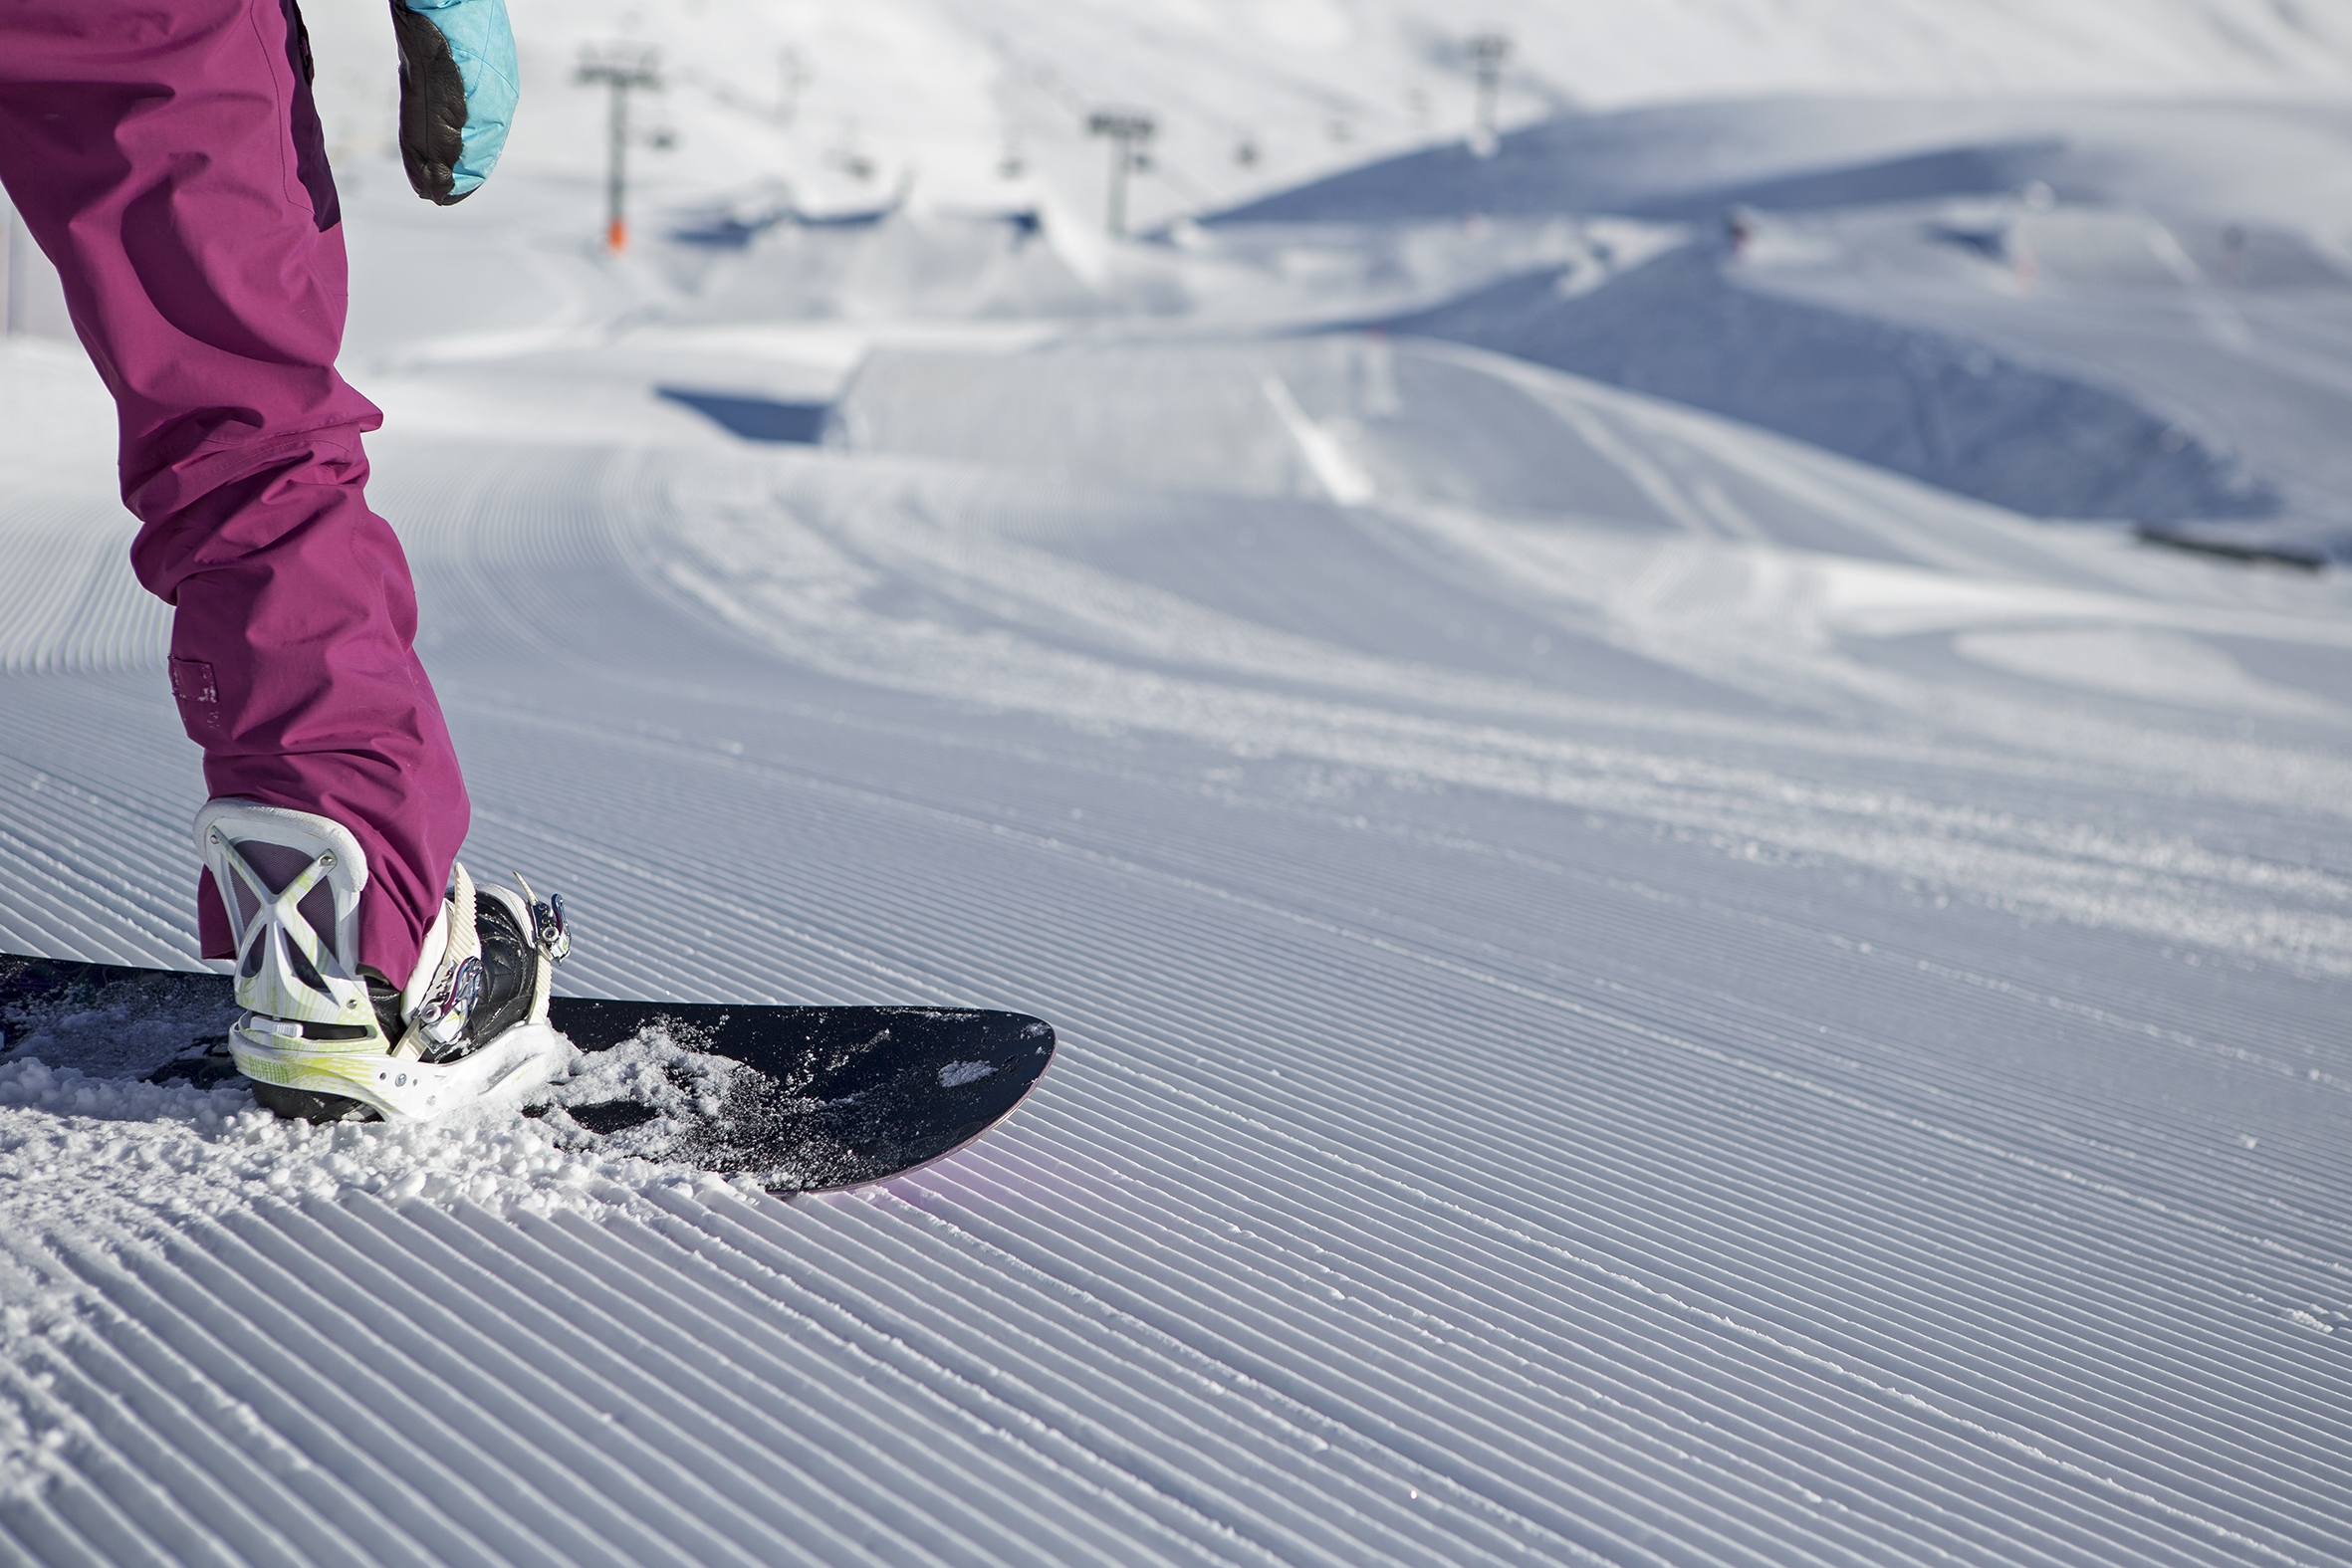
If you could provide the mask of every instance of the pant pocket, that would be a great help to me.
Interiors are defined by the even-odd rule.
[[[168,662],[172,690],[186,733],[200,744],[223,733],[222,714],[214,671],[208,662],[174,656]]]

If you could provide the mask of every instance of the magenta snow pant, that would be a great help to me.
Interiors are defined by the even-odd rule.
[[[361,960],[397,984],[408,978],[469,821],[469,804],[442,713],[412,646],[417,616],[410,574],[397,538],[365,505],[362,436],[381,416],[335,371],[346,311],[346,261],[337,200],[308,84],[308,50],[293,0],[0,0],[0,181],[62,276],[76,330],[118,405],[121,494],[140,524],[131,559],[142,584],[175,606],[169,675],[185,729],[202,749],[208,792],[321,813],[352,829],[368,854]],[[199,929],[206,957],[233,957],[229,922],[208,880],[199,889]]]

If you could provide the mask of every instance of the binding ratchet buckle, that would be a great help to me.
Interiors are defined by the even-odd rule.
[[[421,1001],[411,1020],[411,1029],[436,1048],[451,1045],[464,1037],[483,985],[483,968],[479,958],[469,956],[457,966],[446,982]]]
[[[533,923],[532,939],[540,952],[552,963],[562,963],[570,952],[571,940],[563,900],[560,894],[552,894],[546,902],[539,900],[525,877],[518,871],[513,874],[529,902]]]

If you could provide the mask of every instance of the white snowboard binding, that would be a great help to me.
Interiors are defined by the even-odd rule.
[[[364,852],[353,833],[325,816],[237,799],[214,799],[198,812],[197,844],[236,931],[236,999],[247,1011],[230,1034],[230,1052],[261,1104],[284,1116],[333,1121],[358,1112],[398,1123],[432,1118],[463,1106],[517,1101],[568,1069],[573,1047],[546,1021],[552,972],[571,945],[560,898],[540,903],[518,874],[523,890],[477,889],[462,865],[454,867],[449,893],[404,987],[359,968],[359,898],[369,876]]]

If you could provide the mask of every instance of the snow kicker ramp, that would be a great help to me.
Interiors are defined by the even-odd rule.
[[[1516,278],[1451,304],[1389,323],[1395,331],[1460,340],[1704,408],[2031,516],[2170,522],[2272,517],[2282,505],[2274,488],[2130,398],[2092,382],[1996,355],[1972,341],[1742,287],[1729,276],[1721,248],[1694,243],[1582,297],[1564,299],[1556,270]]]
[[[428,606],[425,645],[473,773],[477,867],[523,866],[572,900],[581,992],[1024,1007],[1060,1027],[1063,1059],[1023,1112],[974,1151],[873,1192],[786,1203],[562,1154],[516,1122],[408,1130],[278,1125],[226,1094],[135,1087],[137,1019],[0,1063],[0,1561],[55,1563],[2328,1563],[2352,1561],[2347,993],[2352,865],[2342,592],[2051,535],[1814,454],[1560,381],[1656,516],[1512,524],[1437,505],[1138,490],[898,457],[383,439],[379,504],[402,523]],[[183,961],[194,768],[156,674],[154,630],[60,560],[113,630],[29,634],[0,687],[0,945],[96,959]],[[51,569],[57,497],[27,530],[0,511],[0,582]],[[1876,542],[1876,558],[1789,550],[1769,529],[1806,511]],[[1721,470],[1656,461],[1677,440]]]
[[[1715,103],[1561,117],[1515,131],[1483,158],[1464,145],[1435,146],[1356,168],[1202,220],[1217,241],[1252,256],[1353,238],[1366,253],[1501,218],[1517,236],[1576,214],[1611,213],[1680,226],[1680,248],[1610,256],[1611,243],[1521,259],[1513,275],[1459,280],[1448,296],[1378,313],[1392,330],[1477,344],[1771,429],[2026,515],[2206,526],[2214,537],[2266,538],[2326,552],[2345,532],[2341,373],[2328,346],[2343,341],[2347,294],[2338,246],[2312,215],[2328,210],[2352,127],[2340,110],[2297,104],[2107,105],[1923,100]]]

